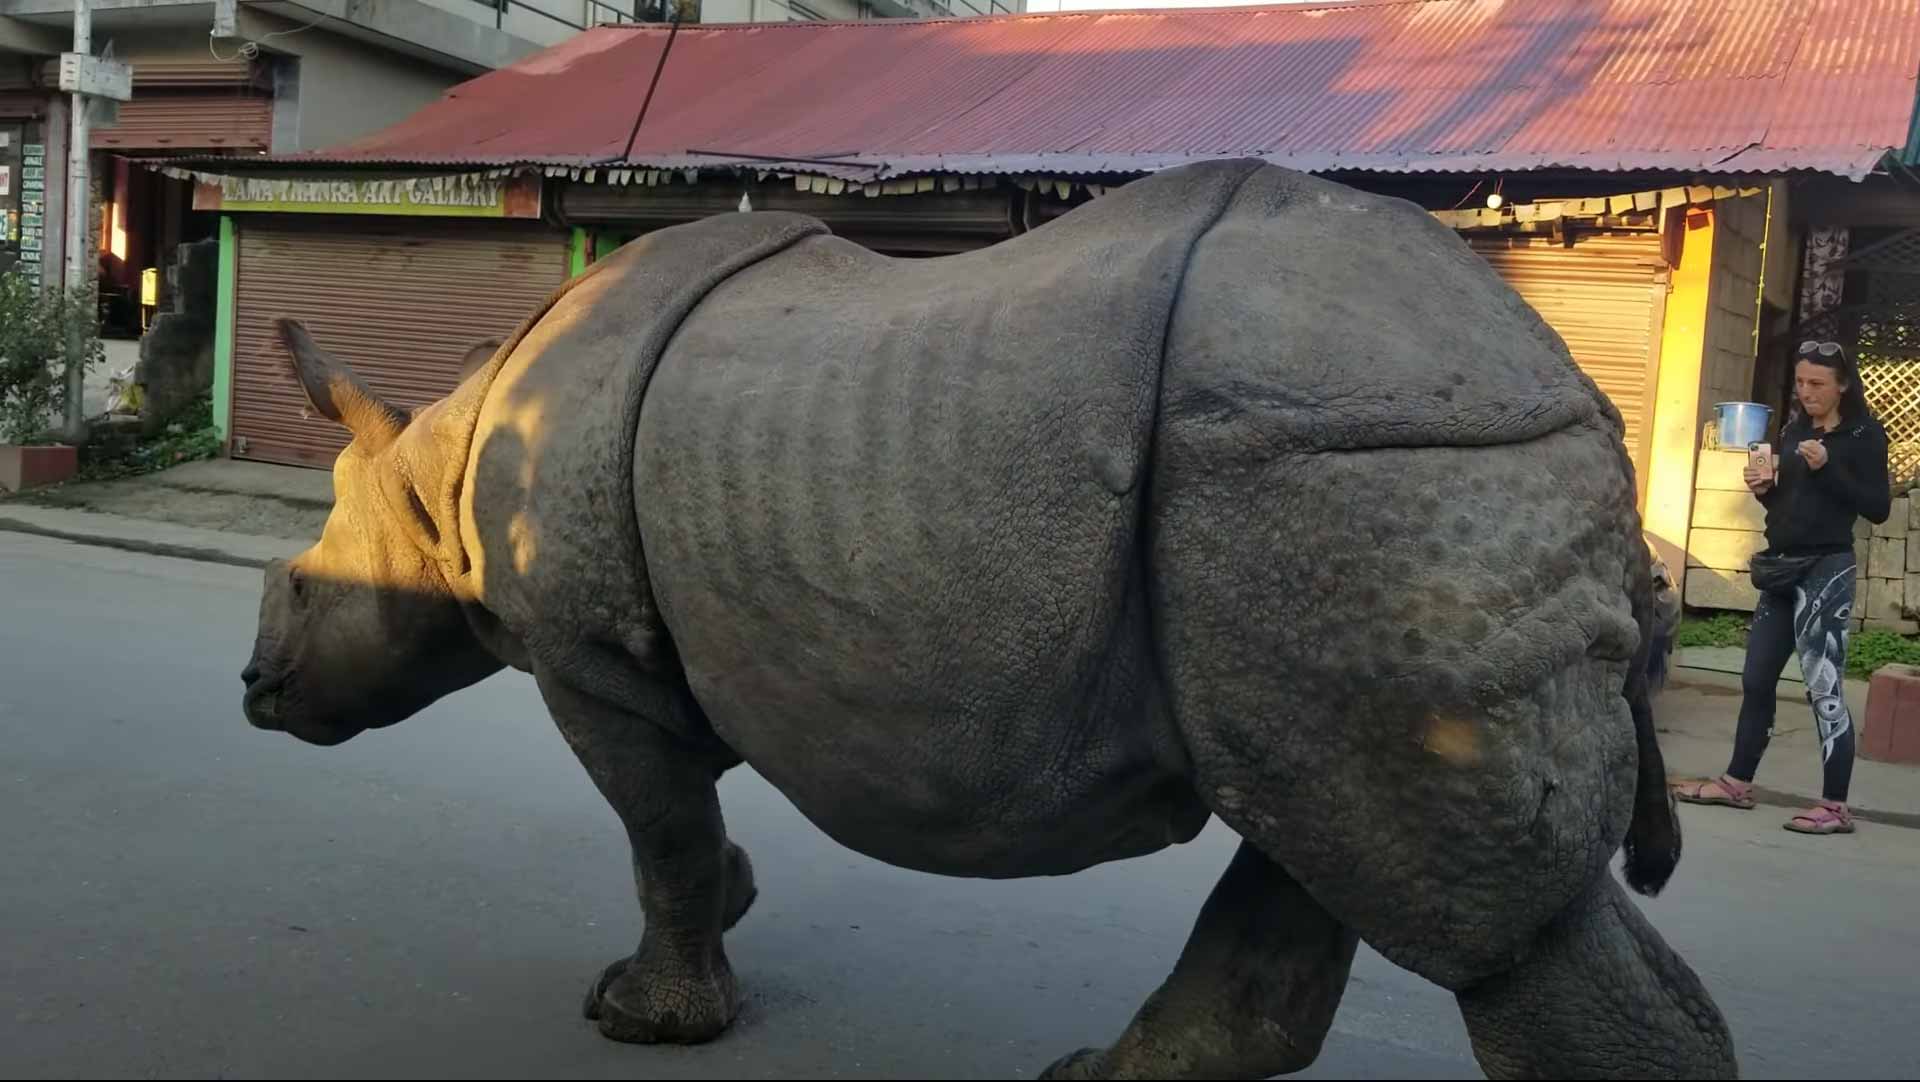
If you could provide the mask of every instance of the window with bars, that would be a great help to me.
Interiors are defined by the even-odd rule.
[[[1804,323],[1794,341],[1823,337],[1844,343],[1856,360],[1869,403],[1887,431],[1889,442],[1889,473],[1896,492],[1920,484],[1920,229],[1856,231],[1856,241],[1865,241],[1836,267],[1846,273],[1842,305]]]

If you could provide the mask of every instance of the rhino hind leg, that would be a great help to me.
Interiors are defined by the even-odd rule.
[[[1738,1078],[1738,1064],[1726,1022],[1692,969],[1663,941],[1611,876],[1601,875],[1592,888],[1542,931],[1518,966],[1456,992],[1478,1061],[1489,1078]]]
[[[1100,1050],[1082,1050],[1049,1066],[1041,1078],[1265,1078],[1304,1069],[1316,1059],[1348,980],[1359,937],[1320,906],[1284,870],[1244,841],[1207,901],[1172,974],[1144,1004],[1114,1046]]]
[[[701,1043],[718,1037],[735,1018],[741,1001],[721,939],[758,896],[746,852],[726,838],[715,782],[736,760],[714,741],[697,737],[698,713],[683,687],[661,686],[639,709],[623,709],[576,690],[551,674],[535,673],[554,720],[592,780],[627,828],[644,927],[637,949],[606,967],[590,985],[584,1012],[607,1038],[630,1043]]]

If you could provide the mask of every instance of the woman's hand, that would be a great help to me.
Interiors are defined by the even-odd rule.
[[[1826,465],[1828,460],[1828,452],[1823,442],[1816,440],[1801,441],[1796,450],[1806,462],[1811,470],[1818,471]]]
[[[1774,480],[1768,475],[1768,471],[1764,470],[1750,461],[1746,466],[1743,472],[1743,478],[1751,493],[1757,496],[1764,494],[1774,486]]]

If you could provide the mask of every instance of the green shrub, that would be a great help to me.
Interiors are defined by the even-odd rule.
[[[74,291],[58,288],[43,289],[20,273],[0,273],[0,441],[21,444],[38,442],[59,419],[66,406],[66,355],[77,345],[83,368],[104,359],[104,346],[99,337],[93,286]]]
[[[182,409],[161,434],[135,442],[131,447],[109,449],[89,448],[83,459],[80,474],[82,480],[107,480],[153,472],[192,461],[217,457],[224,444],[212,420],[210,395],[203,394]]]
[[[1675,634],[1675,644],[1682,648],[1713,647],[1745,647],[1750,617],[1736,613],[1720,612],[1704,618],[1690,616],[1683,619]]]
[[[1863,679],[1871,676],[1873,672],[1888,664],[1920,665],[1920,640],[1885,631],[1874,630],[1855,633],[1851,638],[1848,653],[1848,672],[1850,676]]]
[[[1855,632],[1850,639],[1848,654],[1848,676],[1865,680],[1881,667],[1890,664],[1920,665],[1920,639],[1882,630]],[[1676,632],[1675,641],[1679,648],[1721,647],[1745,648],[1751,616],[1743,613],[1718,612],[1710,615],[1685,617]]]

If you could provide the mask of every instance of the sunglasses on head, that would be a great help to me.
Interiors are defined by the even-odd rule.
[[[1839,343],[1831,341],[1822,341],[1808,340],[1802,342],[1798,349],[1798,356],[1812,356],[1816,355],[1830,357],[1840,354],[1842,349]]]

